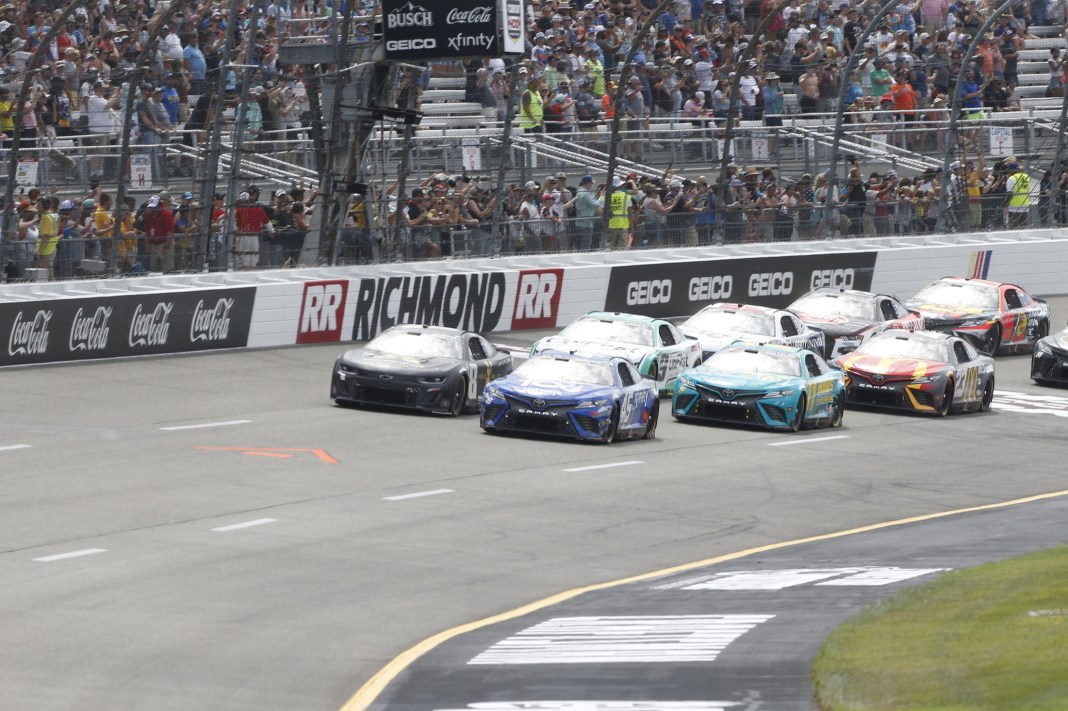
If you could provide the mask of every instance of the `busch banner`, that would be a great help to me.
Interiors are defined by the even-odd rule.
[[[495,57],[503,54],[500,39],[500,12],[497,0],[454,0],[448,4],[435,0],[383,0],[383,35],[386,57],[395,60],[452,59],[470,57]]]

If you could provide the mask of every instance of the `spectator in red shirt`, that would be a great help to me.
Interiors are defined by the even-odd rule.
[[[158,196],[154,196],[149,199],[144,219],[144,228],[149,256],[149,262],[150,270],[169,272],[174,270],[174,244],[175,222],[174,216],[170,208],[170,198],[168,192],[164,191]]]
[[[259,249],[260,234],[270,222],[269,216],[262,205],[252,203],[249,192],[242,192],[238,198],[235,219],[236,226],[235,251],[239,268],[250,269],[257,267],[259,259]]]

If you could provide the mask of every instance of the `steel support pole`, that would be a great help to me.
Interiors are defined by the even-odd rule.
[[[943,165],[943,174],[939,200],[938,231],[944,231],[946,226],[946,214],[948,207],[948,193],[950,185],[950,167],[956,148],[956,131],[958,119],[961,112],[961,87],[969,70],[969,66],[980,41],[1002,14],[1014,6],[1016,0],[1005,0],[987,19],[973,38],[964,55],[953,92]]]

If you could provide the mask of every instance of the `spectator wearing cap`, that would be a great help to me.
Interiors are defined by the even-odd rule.
[[[16,264],[20,273],[26,269],[34,267],[36,263],[36,251],[39,235],[39,218],[38,207],[29,200],[23,200],[19,206],[19,214],[15,236],[15,254]]]
[[[58,198],[53,196],[39,198],[37,207],[39,214],[38,238],[36,246],[36,264],[37,268],[46,270],[47,280],[55,279],[54,264],[61,232],[60,218],[57,212],[60,204]]]
[[[150,271],[170,272],[174,270],[175,254],[175,219],[171,207],[169,192],[161,191],[159,195],[151,196],[146,205],[143,230],[145,234],[148,253],[148,267]]]
[[[641,138],[645,124],[646,110],[645,98],[642,91],[641,81],[638,77],[632,76],[628,80],[628,85],[624,91],[622,108],[625,121],[624,129],[626,134],[622,144],[622,155],[640,159],[641,149]]]
[[[177,264],[179,270],[186,271],[196,268],[197,236],[199,232],[198,219],[198,211],[194,205],[192,192],[186,191],[181,194],[179,204],[174,212],[175,226],[175,242],[177,253]]]
[[[599,225],[604,206],[603,184],[595,189],[592,175],[586,175],[580,181],[578,189],[571,203],[575,212],[574,231],[574,247],[580,251],[599,250],[601,244]]]
[[[540,79],[532,78],[527,81],[526,87],[520,98],[519,115],[519,123],[524,132],[530,134],[538,134],[544,131],[544,99]]]
[[[144,151],[150,158],[152,172],[154,179],[162,181],[164,177],[162,172],[163,168],[160,161],[160,146],[164,137],[170,129],[169,118],[162,103],[163,87],[154,88],[146,83],[141,90],[141,98],[135,103],[135,109],[137,113],[139,130],[139,144],[145,147]]]
[[[254,151],[258,148],[256,142],[261,138],[264,129],[263,114],[260,100],[264,97],[265,91],[262,86],[255,86],[249,89],[247,101],[244,103],[242,115],[243,122],[244,144],[246,149]]]
[[[632,219],[635,207],[631,192],[627,188],[622,178],[614,176],[608,203],[609,216],[608,223],[608,249],[615,251],[629,249],[631,238]]]
[[[758,68],[758,62],[750,61],[747,66],[738,68],[742,73],[739,83],[739,100],[743,120],[750,121],[757,120],[757,97],[760,92],[760,85],[755,73]]]
[[[259,266],[261,233],[265,231],[270,223],[270,218],[263,206],[255,203],[252,196],[247,190],[238,195],[235,213],[235,225],[236,231],[234,248],[239,269],[251,269]]]

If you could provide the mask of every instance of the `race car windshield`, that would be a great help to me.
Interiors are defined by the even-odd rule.
[[[646,324],[623,321],[594,319],[582,319],[570,325],[561,332],[561,336],[576,339],[598,341],[611,341],[633,345],[652,346],[652,329]]]
[[[857,353],[873,356],[943,362],[949,362],[947,344],[912,338],[908,339],[891,337],[873,339],[859,349]]]
[[[443,357],[457,359],[462,359],[462,351],[459,339],[454,336],[417,332],[398,331],[384,334],[370,342],[365,349],[396,355],[431,357]]]
[[[797,357],[793,354],[781,353],[760,350],[756,351],[738,348],[724,349],[708,360],[704,365],[700,366],[701,370],[716,371],[724,371],[738,373],[753,373],[792,376],[800,376],[800,365]]]
[[[709,310],[695,315],[684,324],[687,327],[711,333],[739,333],[759,335],[775,335],[773,318],[765,314],[736,311]]]
[[[602,386],[611,386],[615,385],[611,364],[607,362],[598,362],[558,359],[553,357],[535,357],[527,360],[515,370],[515,373],[533,380],[578,383]]]
[[[994,287],[976,284],[964,284],[936,283],[925,288],[916,295],[913,300],[931,304],[973,307],[985,309],[996,309],[998,305],[998,290]]]
[[[804,296],[791,306],[791,310],[812,316],[825,317],[841,316],[872,321],[875,320],[875,306],[873,301],[869,299],[860,299],[838,294],[830,294],[817,293]]]

